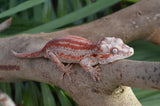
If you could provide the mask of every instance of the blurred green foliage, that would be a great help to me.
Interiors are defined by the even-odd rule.
[[[20,33],[32,33],[47,32],[51,32],[69,27],[71,27],[82,24],[90,22],[119,10],[139,1],[141,0],[0,0],[0,22],[2,22],[9,17],[13,18],[12,24],[10,28],[0,34],[0,37],[6,37],[16,35]],[[49,85],[42,83],[27,81],[29,82],[6,83],[1,83],[0,86],[18,105],[31,106],[76,106],[77,104],[66,92],[61,89],[56,87],[53,85]],[[142,41],[134,41],[128,44],[134,48],[135,52],[134,56],[128,58],[134,60],[149,61],[160,61],[160,47],[148,42]],[[160,106],[160,92],[156,91],[152,91],[136,89],[134,88],[133,90],[137,97],[144,106]]]

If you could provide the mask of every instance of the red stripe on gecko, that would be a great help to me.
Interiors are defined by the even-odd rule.
[[[66,36],[69,37],[74,38],[78,40],[82,40],[92,43],[92,41],[88,40],[88,39],[76,36]]]
[[[57,53],[58,56],[64,59],[65,59],[69,60],[67,59],[77,60],[81,60],[85,55],[78,56],[66,55],[62,54],[64,53]]]
[[[55,39],[70,39],[78,41],[81,41],[79,40],[83,41],[92,43],[93,42],[85,38],[76,36],[62,36]]]
[[[85,45],[83,46],[90,45],[94,42],[90,41],[90,43],[88,40],[86,44],[86,41],[84,42],[83,43],[84,39],[83,41],[79,41],[71,39],[63,39],[59,41],[61,42],[65,42],[79,45]]]
[[[115,56],[111,54],[107,54],[105,55],[99,55],[100,58],[106,58],[106,59],[112,56]]]
[[[84,49],[89,50],[91,50],[95,48],[97,46],[93,45],[89,46],[85,46],[79,47],[81,46],[74,46],[69,44],[65,45],[67,44],[54,44],[50,46],[62,47],[66,48],[70,48],[74,50],[86,50]],[[48,48],[48,47],[47,46],[47,48]]]
[[[69,43],[74,45],[75,44],[81,46],[89,46],[94,42],[91,41],[87,43],[75,41],[71,39],[55,39],[57,40],[53,40],[47,43],[46,46],[48,46],[56,44]]]
[[[72,49],[79,50],[84,50],[82,49],[90,50],[95,48],[97,46],[94,44],[92,44],[93,42],[87,39],[79,37],[71,36],[64,36],[59,38],[58,38],[51,41],[47,43],[45,47],[44,47],[42,51],[43,51],[48,48],[53,47],[51,46],[62,47],[67,48],[67,47]],[[78,41],[78,39],[81,39],[81,41]]]

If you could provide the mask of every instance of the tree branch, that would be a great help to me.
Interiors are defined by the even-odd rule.
[[[113,67],[113,71],[117,72],[117,78],[116,78],[113,80],[119,82],[119,85],[130,86],[136,88],[155,90],[160,90],[160,62],[149,62],[139,61],[123,60],[125,61],[120,61],[113,64],[111,67]],[[109,67],[110,68],[110,65]]]
[[[7,29],[7,27],[8,29],[11,24],[12,18],[10,18],[8,19],[2,23],[0,25],[0,32],[1,32]]]
[[[94,101],[90,104],[90,106],[93,102],[100,103],[105,101],[105,105],[109,103],[114,103],[113,100],[119,103],[117,98],[111,99],[110,96],[122,94],[123,99],[123,94],[127,94],[131,96],[130,99],[136,99],[130,88],[126,87],[119,87],[121,85],[147,89],[152,89],[159,90],[160,88],[159,78],[160,68],[159,69],[160,63],[131,61],[127,60],[119,61],[105,65],[100,65],[102,71],[101,82],[94,82],[90,75],[83,70],[78,64],[74,64],[72,69],[71,76],[73,81],[72,84],[66,76],[63,80],[60,80],[60,76],[61,72],[57,69],[55,64],[49,60],[43,58],[29,59],[21,59],[16,57],[11,54],[10,50],[15,49],[21,52],[32,51],[36,51],[42,47],[46,43],[49,38],[45,37],[41,37],[29,35],[24,35],[18,36],[8,38],[4,38],[0,39],[0,61],[0,75],[0,79],[2,82],[11,81],[18,81],[31,80],[48,83],[58,86],[68,92],[79,104],[86,105],[87,101],[91,101],[94,99],[100,99],[100,102]],[[134,102],[136,105],[140,102]],[[106,94],[104,99],[104,95],[101,94]],[[131,93],[125,93],[129,91]],[[126,98],[122,100],[126,101]],[[83,96],[87,93],[88,95]]]
[[[157,14],[160,12],[159,6],[160,2],[159,0],[150,1],[152,0],[142,0],[142,1],[118,12],[90,23],[56,32],[50,33],[30,34],[24,34],[17,36],[8,38],[4,38],[0,39],[0,81],[4,82],[9,81],[18,81],[31,80],[53,84],[60,87],[66,91],[81,105],[116,105],[137,106],[141,105],[137,100],[130,88],[124,86],[130,86],[139,88],[148,89],[160,90],[160,84],[159,80],[160,68],[159,69],[160,63],[158,62],[146,62],[126,60],[121,60],[110,64],[104,65],[100,65],[102,71],[101,82],[94,82],[90,75],[83,70],[78,64],[74,64],[72,69],[71,76],[73,81],[72,84],[66,76],[63,80],[59,80],[61,72],[57,70],[56,65],[52,62],[48,60],[43,58],[29,59],[20,59],[12,55],[10,51],[13,49],[19,52],[31,52],[39,50],[50,40],[56,37],[64,35],[73,35],[82,36],[91,40],[97,40],[103,37],[110,36],[114,36],[119,37],[128,42],[137,39],[146,39],[150,40],[154,37],[150,35],[159,27],[159,19]]]

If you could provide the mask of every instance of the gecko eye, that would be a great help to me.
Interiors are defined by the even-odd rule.
[[[118,53],[118,48],[114,47],[111,49],[111,53],[116,54]]]

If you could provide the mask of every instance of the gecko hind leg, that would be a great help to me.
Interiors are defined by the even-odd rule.
[[[54,53],[49,50],[47,50],[46,53],[47,55],[44,57],[48,58],[55,63],[56,63],[56,64],[62,73],[60,79],[62,80],[65,74],[68,76],[70,81],[71,81],[70,73],[71,71],[72,64],[69,64],[65,66],[58,58]]]

